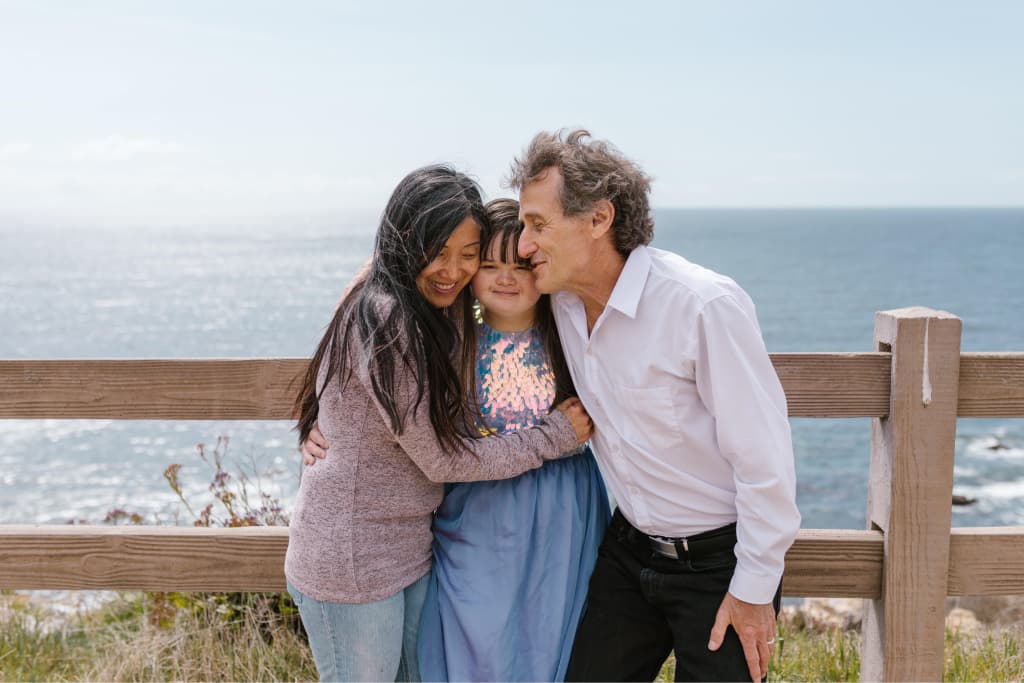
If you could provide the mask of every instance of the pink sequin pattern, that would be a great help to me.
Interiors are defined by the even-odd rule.
[[[480,430],[484,433],[507,433],[537,424],[548,412],[555,395],[555,382],[546,351],[534,327],[520,332],[505,333],[495,330],[482,321],[478,321],[477,394],[485,424]]]

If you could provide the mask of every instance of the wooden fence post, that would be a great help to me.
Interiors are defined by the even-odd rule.
[[[879,600],[867,601],[862,631],[861,680],[908,681],[941,680],[943,668],[944,606],[947,591],[952,487],[959,377],[961,320],[952,314],[916,307],[876,313],[875,350],[892,352],[890,411],[887,417],[873,419],[868,506],[868,527],[884,533],[882,594]]]

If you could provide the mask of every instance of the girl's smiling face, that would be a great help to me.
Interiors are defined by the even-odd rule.
[[[487,252],[481,255],[480,267],[472,281],[472,290],[482,307],[484,321],[491,327],[499,331],[508,332],[525,330],[534,323],[535,307],[541,295],[536,286],[534,276],[529,264],[517,258],[515,240],[508,240],[505,254],[500,253],[503,240],[501,235],[496,235],[490,242]]]

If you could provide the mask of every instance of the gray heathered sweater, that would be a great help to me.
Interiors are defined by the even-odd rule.
[[[441,448],[430,424],[426,397],[415,414],[406,418],[404,433],[397,437],[371,389],[365,359],[358,344],[352,344],[355,370],[342,393],[336,376],[320,399],[318,424],[330,446],[327,457],[304,469],[290,528],[290,538],[285,563],[286,577],[299,591],[318,600],[355,603],[374,601],[395,594],[423,576],[431,568],[431,516],[443,498],[443,482],[469,481],[510,478],[574,451],[577,445],[575,431],[563,413],[554,410],[545,423],[507,435],[465,440],[471,452],[450,452]],[[409,416],[416,387],[403,364],[397,363],[395,383],[398,412]]]

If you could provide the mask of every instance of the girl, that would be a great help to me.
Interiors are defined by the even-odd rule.
[[[477,186],[467,176],[437,165],[412,172],[397,186],[382,216],[368,273],[344,296],[309,366],[298,400],[300,444],[316,423],[330,442],[332,456],[303,472],[291,527],[284,571],[309,639],[322,680],[417,680],[416,639],[431,563],[431,516],[443,497],[442,483],[514,476],[559,456],[589,438],[590,424],[578,403],[564,402],[536,426],[498,439],[467,438],[465,386],[452,359],[461,349],[458,322],[471,312],[463,289],[479,267],[480,229],[487,223]]]
[[[435,566],[428,585],[419,646],[420,671],[425,681],[548,681],[563,680],[591,574],[610,514],[607,495],[592,453],[585,446],[577,456],[550,463],[511,480],[450,485],[433,521]],[[541,422],[551,406],[574,392],[557,335],[547,296],[538,294],[528,262],[517,257],[518,203],[504,198],[487,204],[490,229],[483,232],[481,265],[471,285],[479,304],[475,335],[475,383],[470,392],[481,418],[482,433],[509,434]]]

